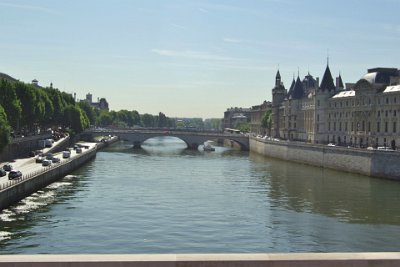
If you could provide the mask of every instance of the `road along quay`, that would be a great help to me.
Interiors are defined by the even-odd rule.
[[[48,185],[70,173],[92,159],[95,158],[97,150],[105,144],[89,143],[85,143],[79,142],[78,145],[82,148],[80,153],[71,149],[69,158],[63,158],[62,152],[53,154],[52,156],[60,158],[60,162],[43,167],[41,163],[35,163],[35,158],[21,159],[16,160],[12,163],[13,169],[17,169],[23,173],[21,178],[9,180],[8,175],[0,178],[0,210],[4,209]]]

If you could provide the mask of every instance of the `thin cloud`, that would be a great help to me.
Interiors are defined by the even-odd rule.
[[[216,55],[211,54],[206,52],[196,51],[176,51],[172,50],[156,49],[152,49],[151,52],[163,56],[172,57],[176,57],[190,59],[204,60],[225,61],[229,61],[236,60],[233,58]]]
[[[225,42],[232,43],[242,43],[246,41],[243,40],[231,38],[223,38],[224,43]]]
[[[53,14],[57,14],[57,12],[51,9],[43,7],[31,5],[25,5],[9,3],[4,2],[0,2],[0,6],[12,8],[19,9],[30,10],[37,11],[45,13]]]

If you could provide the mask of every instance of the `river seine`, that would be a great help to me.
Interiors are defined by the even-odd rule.
[[[183,142],[177,139],[165,137],[148,140],[143,150],[133,150],[131,144],[120,142],[98,153],[95,159],[74,173],[38,192],[0,213],[0,254],[118,253],[210,253],[339,252],[400,251],[400,182],[384,180],[281,161],[217,146],[216,152],[187,151]]]

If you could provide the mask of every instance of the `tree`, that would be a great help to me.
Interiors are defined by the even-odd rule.
[[[79,133],[81,132],[89,126],[89,121],[87,117],[85,112],[81,109],[80,109],[78,105],[69,105],[64,109],[65,125],[66,127],[70,127],[73,132],[75,133]]]
[[[141,119],[144,127],[154,127],[154,119],[152,115],[147,113],[146,113],[141,116],[142,117]]]
[[[110,113],[106,111],[102,112],[101,112],[98,118],[98,124],[103,127],[110,126],[112,124],[113,120],[113,119]]]
[[[36,119],[35,112],[37,103],[36,98],[35,88],[33,88],[21,82],[16,82],[15,87],[16,93],[21,103],[22,110],[21,115],[20,126],[22,127],[26,127],[29,129],[31,129],[36,121]]]
[[[16,94],[15,89],[12,83],[4,79],[3,78],[0,82],[0,104],[3,108],[7,117],[8,122],[10,123],[12,127],[17,128],[19,127],[19,123],[20,121],[22,108],[21,107],[21,103]]]
[[[265,129],[267,129],[267,133],[269,136],[271,131],[272,125],[272,111],[273,110],[269,109],[264,113],[264,115],[261,122],[261,126]]]
[[[8,123],[6,114],[2,106],[0,104],[0,151],[9,143],[10,139],[10,127]]]
[[[249,123],[240,123],[237,125],[237,129],[241,131],[242,132],[248,132],[250,131],[250,127]]]
[[[158,127],[162,128],[167,126],[167,118],[164,113],[160,112],[159,111],[158,120]]]
[[[85,113],[89,121],[90,125],[95,125],[96,123],[97,115],[94,109],[88,102],[84,101],[78,103],[77,104]]]

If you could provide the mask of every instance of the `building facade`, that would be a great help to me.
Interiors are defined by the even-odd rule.
[[[250,121],[251,108],[240,108],[236,107],[234,108],[228,108],[224,113],[223,128],[232,128],[236,129],[238,125],[244,123],[249,123]]]
[[[320,84],[319,79],[315,79],[309,74],[302,80],[298,77],[293,81],[288,91],[282,84],[279,70],[276,76],[275,86],[272,90],[272,137],[314,143],[333,143],[339,145],[361,147],[377,147],[381,146],[395,148],[400,142],[398,131],[400,106],[400,71],[395,68],[377,68],[369,69],[367,74],[354,84],[347,84],[345,89],[340,74],[334,81],[328,64]]]
[[[109,106],[107,100],[104,98],[98,98],[98,100],[97,102],[93,102],[93,99],[92,94],[88,93],[86,96],[86,99],[82,100],[81,101],[81,102],[85,102],[89,103],[92,107],[102,110],[106,110],[107,111],[109,110]]]
[[[262,104],[258,105],[252,106],[250,114],[250,132],[255,134],[264,136],[266,135],[270,136],[269,129],[262,127],[262,121],[264,116],[267,111],[271,109],[272,105],[273,104],[269,101],[264,101]]]

